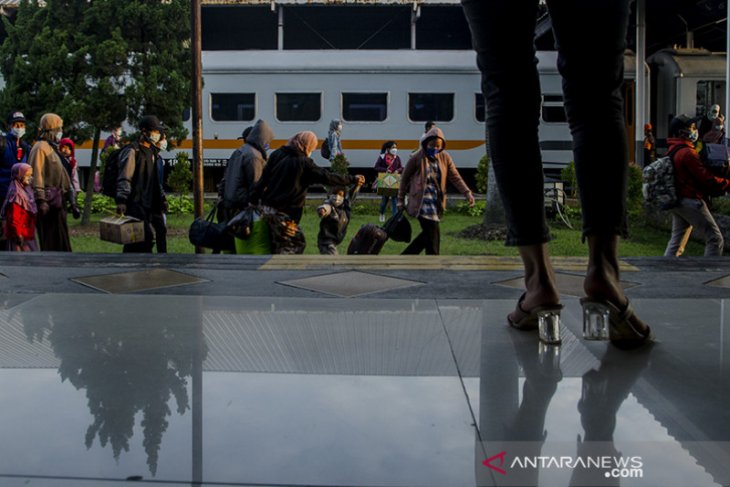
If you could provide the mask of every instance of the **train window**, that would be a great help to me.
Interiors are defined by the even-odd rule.
[[[276,118],[280,121],[317,121],[321,119],[322,106],[321,105],[321,93],[276,93]]]
[[[485,104],[484,97],[482,93],[475,93],[475,117],[478,122],[485,122]]]
[[[447,122],[453,120],[454,116],[454,93],[408,93],[409,119],[416,122],[421,121],[438,121]]]
[[[697,116],[705,115],[708,111],[711,105],[715,104],[719,104],[724,111],[725,107],[725,81],[701,80],[697,82],[696,113]]]
[[[211,116],[214,121],[252,121],[255,117],[255,93],[211,93]]]
[[[388,98],[387,93],[342,93],[342,118],[347,121],[383,122],[387,117],[387,104]]]
[[[556,95],[544,94],[542,102],[542,120],[547,123],[567,123],[567,117],[565,112],[563,96],[561,95]]]

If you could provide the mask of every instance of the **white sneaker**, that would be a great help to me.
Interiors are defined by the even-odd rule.
[[[384,214],[380,214],[379,218],[379,222],[385,222],[385,216]]]

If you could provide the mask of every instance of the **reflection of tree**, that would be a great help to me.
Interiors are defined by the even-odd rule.
[[[143,308],[147,302],[131,306],[128,301],[106,299],[98,306],[63,306],[45,309],[23,309],[23,321],[27,339],[43,341],[46,335],[60,363],[59,371],[62,381],[67,380],[78,389],[85,388],[90,412],[95,419],[86,432],[85,445],[90,449],[96,436],[103,447],[110,443],[115,460],[119,458],[122,450],[129,451],[129,441],[133,435],[136,413],[142,412],[143,443],[150,472],[155,476],[162,437],[169,424],[167,419],[171,412],[168,402],[174,396],[178,414],[183,414],[190,407],[187,391],[187,378],[191,375],[196,342],[196,326],[201,326],[201,314],[185,306],[168,307],[162,310]],[[207,349],[200,354],[205,358]]]

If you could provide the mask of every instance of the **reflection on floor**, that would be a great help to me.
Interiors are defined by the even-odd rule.
[[[163,269],[153,269],[149,270],[134,271],[82,277],[70,279],[93,289],[113,294],[130,293],[164,288],[181,286],[205,282],[205,280],[180,272]]]
[[[0,485],[96,485],[127,478],[170,483],[207,482],[218,485],[321,485],[418,486],[532,485],[713,486],[730,484],[730,421],[727,359],[730,345],[725,328],[724,300],[635,300],[637,311],[653,324],[661,343],[638,352],[621,352],[606,344],[580,340],[581,312],[577,300],[565,300],[561,346],[542,346],[535,335],[506,328],[504,318],[514,305],[513,300],[384,300],[350,299],[241,298],[135,295],[45,295],[0,306],[0,389],[13,392],[0,397]]]

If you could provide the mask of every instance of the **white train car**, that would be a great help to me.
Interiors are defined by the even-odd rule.
[[[273,127],[276,138],[270,147],[277,148],[297,131],[312,130],[322,140],[327,134],[331,119],[341,119],[344,123],[342,138],[343,148],[353,170],[367,170],[373,167],[383,142],[394,139],[405,156],[416,148],[426,121],[434,120],[445,133],[447,146],[462,174],[470,178],[485,152],[484,105],[480,87],[480,78],[474,51],[379,50],[357,51],[338,50],[282,51],[208,51],[203,53],[203,134],[207,189],[222,175],[222,168],[233,150],[239,146],[242,129],[263,118]],[[560,76],[556,69],[556,52],[538,52],[538,64],[543,94],[543,107],[540,124],[540,136],[545,171],[555,173],[572,160],[572,143],[565,117]],[[633,101],[633,56],[626,56],[627,104]],[[90,164],[90,146],[88,142],[82,146],[78,156],[82,166]],[[627,109],[628,133],[633,135],[633,109]],[[179,142],[178,149],[190,150],[192,145],[190,139]],[[318,153],[313,157],[318,164],[329,165]],[[191,133],[192,128],[188,115],[186,126]]]

